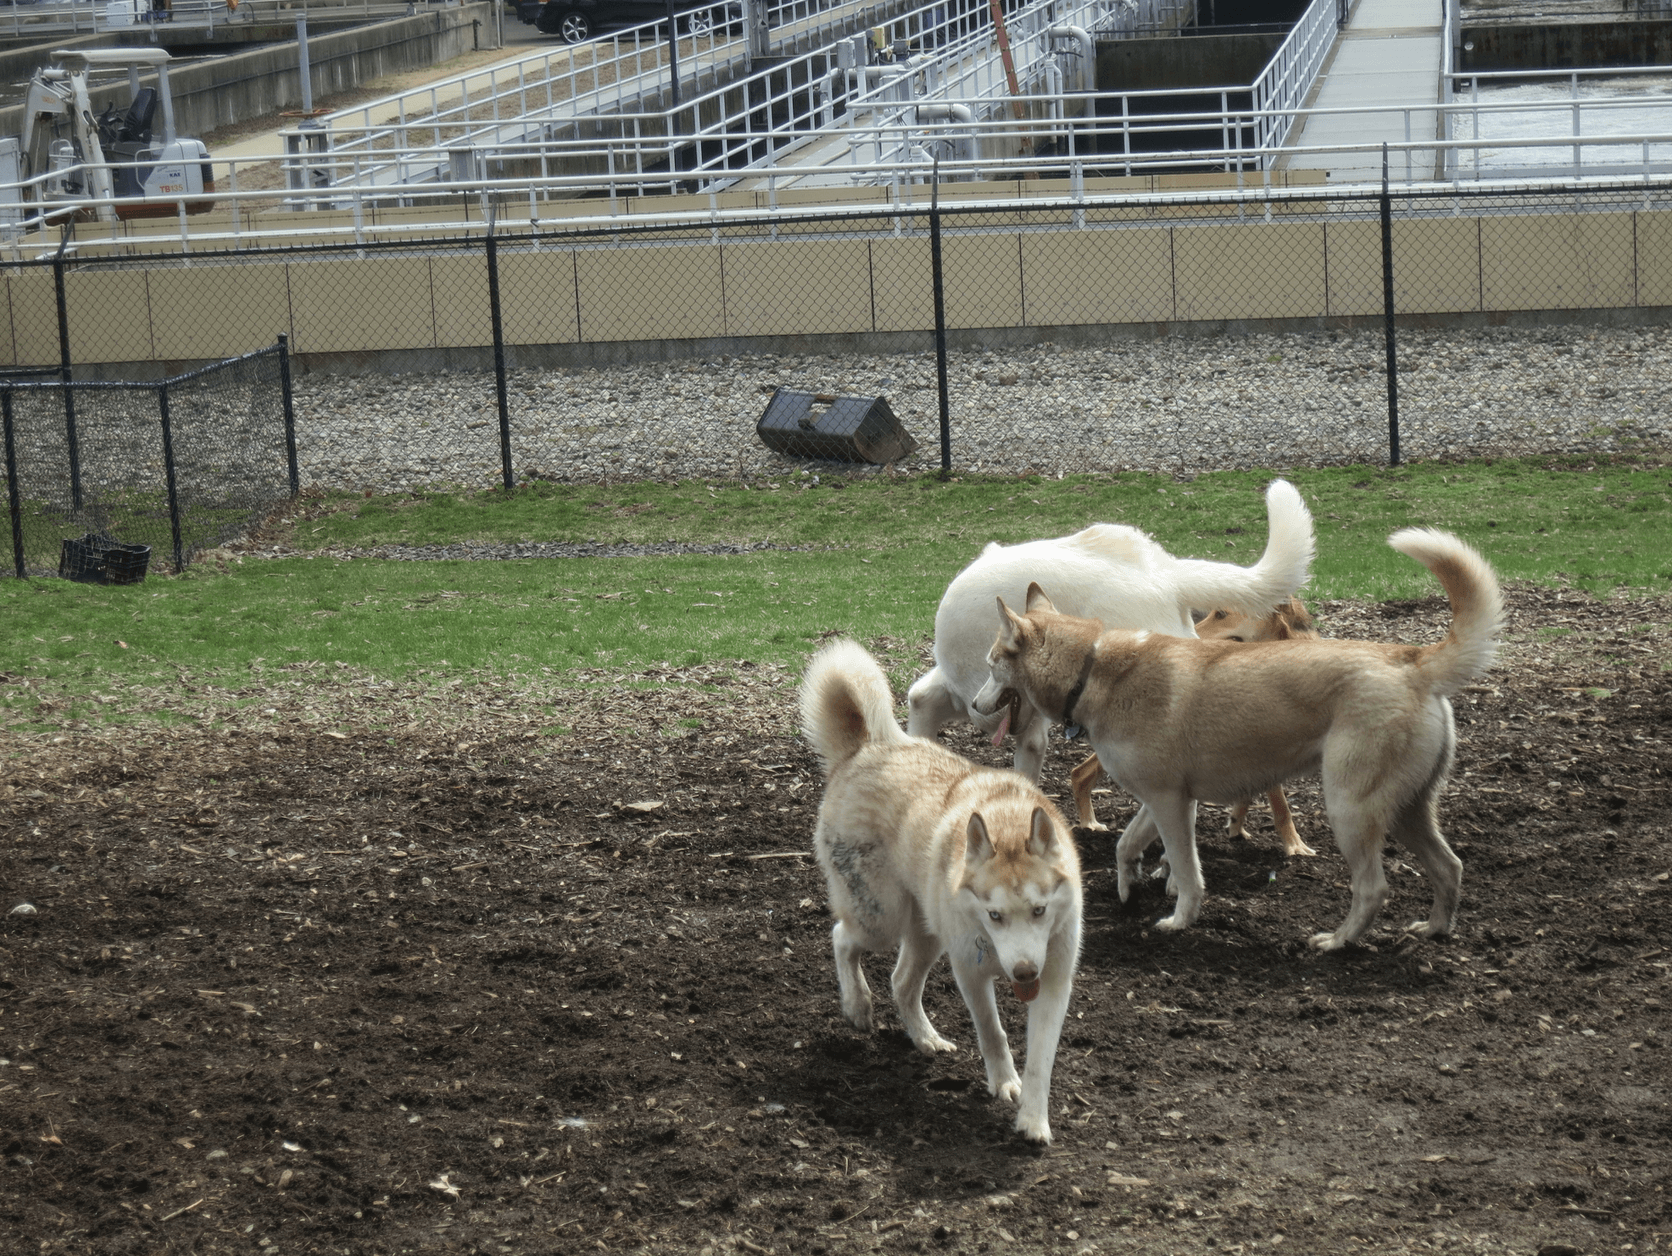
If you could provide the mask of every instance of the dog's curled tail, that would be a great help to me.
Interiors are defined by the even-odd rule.
[[[799,694],[800,720],[804,733],[823,764],[826,777],[870,743],[897,743],[909,740],[894,719],[892,694],[885,674],[869,653],[855,641],[843,639],[832,642],[815,656],[804,675]]]
[[[1505,608],[1497,579],[1490,565],[1477,551],[1451,534],[1424,528],[1406,528],[1391,535],[1388,545],[1429,567],[1445,588],[1454,615],[1446,640],[1423,649],[1421,666],[1427,674],[1435,692],[1448,695],[1487,670],[1495,658]]]
[[[1268,486],[1266,497],[1268,516],[1268,540],[1259,562],[1246,568],[1223,562],[1200,560],[1179,560],[1184,574],[1179,589],[1187,610],[1205,611],[1226,608],[1259,619],[1287,600],[1307,581],[1315,550],[1311,515],[1295,486],[1279,478]]]

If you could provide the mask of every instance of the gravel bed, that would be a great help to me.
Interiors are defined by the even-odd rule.
[[[1111,342],[1095,349],[1051,344],[953,353],[948,361],[955,467],[1003,473],[1142,470],[1190,474],[1216,469],[1383,462],[1389,454],[1383,338],[1368,331],[1236,334]],[[651,477],[770,478],[803,466],[764,447],[754,427],[775,387],[885,397],[919,448],[898,466],[909,472],[939,465],[937,383],[933,355],[763,355],[566,370],[518,370],[508,378],[514,465],[519,478],[596,481]],[[1672,330],[1660,327],[1603,328],[1573,326],[1405,331],[1399,340],[1401,445],[1406,459],[1572,452],[1616,453],[1672,445]],[[392,491],[442,484],[486,484],[500,479],[497,408],[491,373],[452,373],[355,377],[309,375],[297,381],[299,445],[305,482],[324,487]]]

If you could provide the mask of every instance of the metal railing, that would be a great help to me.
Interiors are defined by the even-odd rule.
[[[696,154],[683,169],[699,175],[761,167],[814,141],[810,133],[846,123],[889,101],[952,99],[975,102],[980,113],[1009,92],[988,6],[973,0],[936,0],[884,19],[875,6],[849,3],[820,9],[803,2],[774,11],[828,35],[851,30],[879,30],[887,52],[880,63],[857,47],[865,34],[780,60],[761,73],[748,74],[748,46],[740,36],[718,29],[711,36],[679,40],[680,83],[696,89],[676,110],[667,108],[666,23],[650,23],[572,48],[556,49],[341,112],[285,134],[291,188],[312,193],[341,186],[401,187],[459,180],[536,140],[589,139],[639,150],[647,138],[683,136],[673,147]],[[1182,19],[1195,0],[1034,0],[1012,6],[1008,17],[1018,90],[1026,97],[1061,88],[1066,58],[1082,58],[1078,85],[1093,86],[1089,30],[1131,29]],[[673,155],[658,155],[647,165],[613,146],[597,154],[606,173],[642,175]],[[1081,37],[1064,48],[1051,32],[1078,27]],[[318,209],[339,206],[341,202],[313,194],[304,204]],[[763,142],[754,131],[776,132]]]
[[[240,186],[239,172],[253,163],[217,162],[216,212],[196,217],[182,200],[172,220],[80,224],[74,248],[139,254],[254,246],[263,240],[308,241],[420,238],[442,231],[477,230],[491,214],[536,226],[592,220],[620,221],[716,215],[739,204],[773,206],[789,191],[833,186],[879,188],[890,202],[909,203],[939,156],[943,182],[995,180],[994,197],[1015,197],[1017,186],[1063,191],[1092,205],[1112,191],[1087,186],[1102,177],[1217,173],[1232,187],[1274,186],[1351,164],[1344,159],[1382,152],[1378,143],[1270,148],[1181,146],[1221,122],[1234,133],[1251,131],[1271,115],[1249,110],[1219,114],[1122,111],[1130,99],[1065,94],[1028,97],[1035,115],[1016,120],[999,110],[978,125],[948,113],[937,121],[927,103],[889,105],[894,117],[847,128],[835,164],[774,162],[743,171],[725,168],[727,151],[741,161],[796,140],[796,132],[748,129],[713,137],[683,136],[633,134],[633,118],[609,120],[605,136],[501,146],[496,169],[459,170],[457,180],[429,191],[434,212],[389,212],[390,188],[344,181],[321,194],[339,213],[297,214],[298,195],[286,189]],[[1474,172],[1472,138],[1395,142],[1388,146],[1395,183],[1408,188],[1432,188],[1436,158],[1454,177],[1440,184],[1516,184],[1527,180],[1512,160]],[[1579,176],[1562,175],[1576,185],[1654,177],[1672,168],[1672,130],[1586,137]],[[56,251],[65,203],[43,199],[39,177],[0,190],[19,198],[0,219],[0,247],[8,257],[26,258]],[[1296,110],[1296,118],[1397,116],[1409,108]],[[1548,151],[1549,136],[1493,140],[1504,154]],[[77,201],[78,206],[138,207],[143,201]],[[1100,98],[1112,114],[1096,117]],[[1476,107],[1461,103],[1450,108],[1464,114]],[[969,113],[993,103],[973,100]]]
[[[1252,106],[1263,115],[1255,128],[1254,147],[1262,149],[1281,147],[1292,131],[1297,112],[1304,103],[1333,44],[1339,28],[1337,0],[1313,0],[1253,84]]]
[[[481,230],[493,214],[538,229],[591,222],[708,221],[738,206],[774,208],[790,190],[834,185],[874,187],[891,204],[909,205],[939,155],[942,182],[994,180],[994,199],[1014,199],[1018,186],[1061,192],[1089,208],[1122,193],[1089,185],[1100,178],[1218,173],[1232,189],[1278,186],[1310,168],[1321,173],[1355,155],[1381,155],[1380,143],[1272,148],[1184,148],[1163,143],[1169,138],[1197,133],[1222,114],[1160,113],[1057,119],[1048,109],[1094,104],[1079,96],[1033,97],[1039,118],[990,117],[980,125],[985,151],[971,147],[972,124],[955,118],[934,122],[904,106],[897,121],[852,129],[882,153],[845,152],[837,166],[776,164],[753,171],[747,188],[737,188],[737,173],[718,166],[699,171],[690,159],[701,137],[617,134],[605,144],[607,169],[598,169],[601,140],[568,140],[504,146],[498,157],[509,167],[522,162],[526,176],[483,171],[448,184],[435,212],[388,213],[389,188],[343,184],[328,190],[337,214],[294,214],[298,196],[283,188],[239,189],[235,162],[214,194],[221,211],[197,218],[180,202],[173,220],[78,226],[74,250],[139,254],[251,247],[276,239],[289,243],[418,239],[444,232]],[[1576,187],[1620,181],[1622,169],[1642,183],[1672,167],[1672,131],[1587,138],[1584,156],[1597,161],[1569,181]],[[1512,186],[1528,181],[1510,169],[1437,183],[1427,176],[1438,152],[1448,169],[1468,171],[1473,139],[1412,141],[1387,145],[1396,184],[1416,191],[1471,183]],[[10,258],[36,257],[57,251],[64,204],[42,200],[37,179],[13,187],[23,196],[12,223],[0,223],[0,246]],[[767,151],[786,139],[780,130],[743,130],[723,137],[745,154],[751,145]],[[1550,145],[1547,136],[1494,141],[1502,150],[1539,152]],[[1374,109],[1298,110],[1296,117],[1374,116]],[[1257,111],[1222,115],[1235,130],[1249,130],[1263,120]],[[143,202],[114,198],[77,204],[133,207]],[[1051,151],[1041,143],[1065,134],[1069,142]],[[1282,157],[1286,171],[1271,169]]]
[[[1627,161],[1611,162],[1597,155],[1618,156],[1636,140],[1664,129],[1672,111],[1667,102],[1672,93],[1672,66],[1656,65],[1491,71],[1459,69],[1457,55],[1463,39],[1459,22],[1459,0],[1442,0],[1441,96],[1443,104],[1441,138],[1460,142],[1445,149],[1444,178],[1478,180],[1511,172],[1492,160],[1495,150],[1510,149],[1525,156],[1513,165],[1513,174],[1525,177],[1610,177],[1672,168],[1672,149],[1646,143]],[[1638,90],[1608,99],[1585,95],[1585,89],[1629,82]],[[1519,135],[1495,134],[1492,124],[1500,120],[1518,122]],[[1544,88],[1547,99],[1503,99],[1507,91],[1534,92]],[[1611,135],[1594,127],[1636,120],[1637,126],[1623,126]],[[1535,128],[1543,143],[1526,144],[1528,126]],[[1584,128],[1587,118],[1594,124],[1589,134]],[[1557,125],[1540,126],[1547,119]]]
[[[890,199],[906,203],[938,155],[944,180],[1061,180],[1076,195],[1099,176],[1219,172],[1238,185],[1269,184],[1278,158],[1289,171],[1343,169],[1345,156],[1379,153],[1379,145],[1252,144],[1248,137],[1293,135],[1299,122],[1315,118],[1402,119],[1409,138],[1413,115],[1439,114],[1441,140],[1407,140],[1390,146],[1394,178],[1407,188],[1426,185],[1437,166],[1453,181],[1497,182],[1556,176],[1578,181],[1644,179],[1672,168],[1672,127],[1631,126],[1634,110],[1661,104],[1662,96],[1632,96],[1606,101],[1493,102],[1477,99],[1349,109],[1237,108],[1227,87],[1212,111],[1167,108],[1174,91],[1081,93],[1085,52],[1072,32],[1099,7],[1090,4],[1050,15],[1044,5],[1020,5],[1012,19],[1025,93],[1014,99],[989,43],[984,11],[928,5],[903,15],[884,32],[906,42],[897,59],[868,65],[848,40],[836,46],[822,75],[806,57],[780,76],[762,75],[699,96],[676,111],[600,113],[553,123],[532,139],[510,140],[494,118],[525,117],[547,103],[540,85],[518,69],[536,61],[584,76],[565,48],[453,81],[461,96],[449,104],[444,85],[394,99],[414,106],[403,124],[377,126],[375,111],[357,110],[362,126],[339,125],[317,149],[289,156],[290,188],[272,189],[273,158],[217,162],[217,201],[240,212],[145,226],[83,228],[80,242],[139,250],[239,247],[280,234],[289,240],[385,239],[454,230],[460,213],[485,220],[490,207],[535,224],[624,215],[628,198],[699,193],[715,212],[726,189],[761,192],[768,208],[788,189],[891,187]],[[38,229],[63,207],[45,203],[36,179],[17,185],[9,237],[23,257],[58,246],[56,235]],[[1298,91],[1299,68],[1317,60],[1281,52],[1266,69]],[[577,90],[603,109],[616,84],[577,79]],[[437,215],[385,216],[384,207],[415,204],[437,205]],[[722,113],[726,90],[753,92],[750,109]],[[1492,118],[1516,114],[1520,135],[1494,136]],[[309,219],[285,211],[305,206],[342,211]],[[390,185],[424,167],[434,182]],[[661,54],[641,46],[648,79]],[[1304,47],[1310,37],[1299,27],[1287,47]],[[634,203],[634,215],[662,206]]]

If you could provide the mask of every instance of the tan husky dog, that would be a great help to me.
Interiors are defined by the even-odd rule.
[[[1159,830],[1179,896],[1174,914],[1157,925],[1174,930],[1191,924],[1199,910],[1204,885],[1189,819],[1192,798],[1232,804],[1304,773],[1321,770],[1325,807],[1351,874],[1352,906],[1338,930],[1312,936],[1311,945],[1329,951],[1360,940],[1389,896],[1380,851],[1389,834],[1411,851],[1434,889],[1430,918],[1409,928],[1430,937],[1452,932],[1459,900],[1462,865],[1437,828],[1437,801],[1452,763],[1456,737],[1449,695],[1488,668],[1495,654],[1503,607],[1496,577],[1480,555],[1452,535],[1408,528],[1390,536],[1389,545],[1430,567],[1449,594],[1454,619],[1445,641],[1424,647],[1323,639],[1244,644],[1118,631],[1102,633],[1096,622],[1060,615],[1036,584],[1029,589],[1025,617],[999,602],[1000,630],[990,656],[992,679],[974,701],[979,710],[997,710],[1015,689],[1041,709],[1085,725],[1092,747],[1110,775],[1143,803]],[[1117,846],[1118,889],[1125,900],[1149,836],[1135,819]]]
[[[1230,609],[1216,609],[1195,622],[1198,638],[1248,642],[1317,638],[1318,634],[1302,601],[1293,597],[1258,619]],[[1071,786],[1080,826],[1101,831],[1108,827],[1097,821],[1091,798],[1093,787],[1102,773],[1102,766],[1095,753],[1081,762],[1071,773]],[[1317,852],[1303,841],[1296,830],[1284,790],[1280,786],[1267,791],[1275,829],[1286,856],[1315,856]],[[1234,839],[1247,838],[1246,819],[1252,802],[1246,799],[1234,805],[1228,818],[1227,834]]]
[[[979,767],[932,741],[908,736],[896,725],[887,677],[867,652],[853,641],[837,641],[815,656],[799,691],[802,728],[824,766],[827,781],[813,841],[836,921],[832,936],[843,1014],[860,1031],[873,1027],[873,1000],[859,961],[864,952],[898,949],[891,990],[904,1030],[926,1055],[957,1049],[931,1025],[921,1003],[927,973],[943,953],[949,956],[953,974],[972,1016],[991,1095],[1020,1104],[1014,1127],[1029,1140],[1049,1143],[1049,1085],[1080,946],[1082,898],[1077,854],[1068,823],[1038,788],[1015,772]],[[1028,1007],[1025,1073],[1019,1078],[998,1013],[993,980],[1002,978]]]

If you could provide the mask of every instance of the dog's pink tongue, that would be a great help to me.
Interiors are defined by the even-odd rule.
[[[1037,978],[1028,983],[1013,982],[1012,987],[1015,997],[1024,1002],[1030,1002],[1036,998],[1040,991],[1040,980]]]
[[[991,744],[996,747],[1002,744],[1009,730],[1010,724],[1010,710],[1007,706],[1001,722],[993,736]]]

